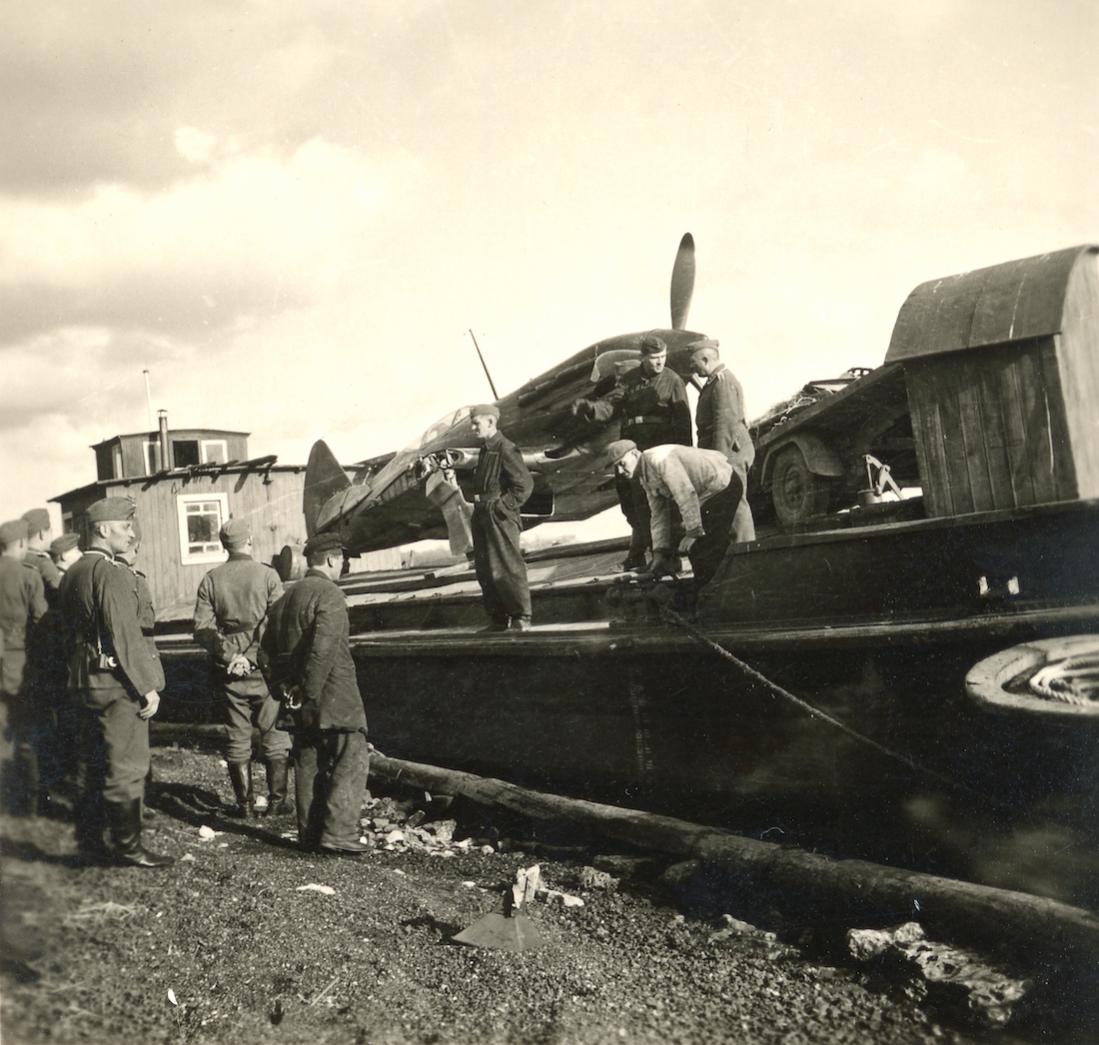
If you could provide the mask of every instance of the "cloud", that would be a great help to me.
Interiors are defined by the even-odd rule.
[[[407,214],[416,193],[417,169],[411,158],[396,148],[366,156],[314,137],[283,159],[269,151],[243,152],[199,128],[181,127],[175,138],[190,160],[206,167],[154,193],[119,185],[101,185],[76,205],[21,197],[0,199],[0,223],[7,233],[0,247],[0,343],[68,325],[103,325],[196,335],[231,325],[244,314],[271,313],[320,298],[359,270],[372,238],[383,240],[387,229]]]

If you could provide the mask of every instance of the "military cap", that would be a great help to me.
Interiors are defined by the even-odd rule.
[[[641,338],[640,347],[643,355],[656,355],[667,351],[667,345],[662,339],[654,335],[647,335]]]
[[[612,466],[624,457],[627,453],[638,449],[637,444],[633,440],[627,439],[620,439],[612,442],[608,445],[606,450]]]
[[[303,549],[304,556],[309,557],[315,553],[343,551],[343,543],[339,534],[331,532],[317,533],[307,541]]]
[[[28,533],[36,533],[50,529],[51,525],[50,515],[47,509],[43,508],[34,508],[23,513],[22,518],[28,523]]]
[[[250,523],[244,519],[230,518],[221,528],[219,536],[224,547],[231,551],[235,549],[243,547],[252,536]]]
[[[25,519],[18,519],[0,523],[0,545],[7,547],[27,538],[28,534],[28,527]]]
[[[480,404],[472,407],[470,415],[471,418],[479,416],[490,416],[498,420],[500,416],[500,410],[495,404]]]
[[[49,551],[52,556],[59,556],[79,546],[79,536],[75,533],[66,533],[54,539],[49,546]]]
[[[115,521],[128,521],[134,517],[136,509],[134,502],[129,497],[111,496],[96,501],[87,509],[87,521],[92,524]]]

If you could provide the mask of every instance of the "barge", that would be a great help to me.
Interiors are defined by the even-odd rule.
[[[900,311],[884,364],[761,431],[752,499],[762,523],[760,540],[731,547],[713,580],[699,592],[689,577],[651,588],[616,570],[622,546],[614,541],[542,552],[529,557],[536,627],[525,633],[484,633],[477,582],[465,564],[439,570],[346,577],[354,653],[374,744],[388,755],[491,775],[540,788],[670,812],[749,831],[798,820],[853,837],[885,822],[903,831],[938,801],[1001,833],[1047,823],[1093,841],[1099,833],[1099,696],[1086,669],[1071,676],[1081,697],[1068,715],[1054,698],[1000,699],[988,689],[1026,690],[1025,672],[1005,670],[1014,650],[1041,648],[1045,670],[1063,639],[1077,665],[1099,647],[1099,250],[1089,245],[921,284]],[[188,635],[160,639],[168,683],[165,710],[182,716],[205,685],[205,662]],[[911,496],[889,500],[866,469],[898,460]]]

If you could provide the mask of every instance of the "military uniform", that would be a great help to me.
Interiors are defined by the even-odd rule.
[[[276,606],[262,641],[264,660],[273,683],[300,694],[301,706],[292,712],[296,772],[295,789],[300,846],[310,850],[320,848],[352,852],[359,851],[359,817],[368,777],[367,721],[349,645],[349,618],[344,594],[337,584],[319,570],[311,567]],[[318,544],[339,548],[339,539],[325,534],[306,544],[307,553]]]
[[[516,446],[501,433],[497,432],[486,440],[480,450],[473,482],[474,507],[471,525],[473,538],[475,571],[483,596],[484,606],[494,626],[505,629],[512,622],[530,621],[531,605],[525,562],[520,549],[521,520],[520,509],[533,491],[533,479]]]
[[[731,529],[731,539],[735,542],[755,540],[754,520],[747,498],[747,474],[754,461],[755,452],[744,414],[742,387],[734,375],[722,364],[718,364],[707,380],[700,393],[696,411],[699,448],[713,450],[723,453],[732,466],[739,488]]]
[[[581,400],[580,412],[596,423],[605,423],[621,417],[620,438],[632,440],[643,451],[655,446],[669,444],[692,445],[690,408],[684,383],[675,372],[667,368],[655,375],[647,373],[643,364],[623,375],[611,392],[597,401]],[[643,566],[646,550],[651,547],[649,536],[650,522],[648,502],[638,480],[615,476],[615,484],[620,506],[631,528],[631,548],[625,564],[627,568]]]
[[[38,778],[33,707],[26,683],[27,649],[34,641],[36,628],[48,609],[41,575],[19,558],[5,554],[0,556],[0,766],[6,779],[2,791],[17,811],[29,811],[38,789]],[[6,546],[26,537],[25,522],[17,521],[0,526],[0,543]]]
[[[248,813],[252,803],[251,759],[253,723],[259,731],[261,747],[267,766],[270,811],[290,812],[286,803],[287,763],[291,747],[290,735],[276,727],[280,704],[271,694],[258,666],[260,643],[272,606],[282,597],[282,585],[273,568],[255,561],[245,552],[230,549],[229,560],[206,574],[199,585],[194,615],[194,637],[211,653],[214,684],[223,701],[228,731],[226,755],[239,813]],[[246,658],[250,673],[238,677],[227,670],[236,657]]]
[[[105,548],[92,547],[65,573],[61,589],[61,609],[69,658],[69,688],[78,713],[80,794],[76,814],[77,841],[83,852],[102,856],[102,831],[109,823],[114,853],[122,862],[139,866],[160,866],[169,861],[145,852],[141,844],[141,800],[150,763],[148,721],[139,717],[146,695],[163,687],[163,673],[149,636],[144,635],[139,610],[138,577]],[[129,519],[115,503],[124,499],[108,498],[91,506],[88,515],[91,522]],[[146,623],[151,626],[151,598],[146,611]]]

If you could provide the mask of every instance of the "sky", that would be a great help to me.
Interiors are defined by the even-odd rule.
[[[467,330],[474,329],[501,394],[605,336],[669,325],[669,276],[681,234],[694,234],[698,271],[688,327],[717,338],[755,416],[811,379],[882,362],[897,311],[912,287],[929,279],[1099,239],[1099,5],[1090,0],[929,0],[908,4],[847,0],[589,0],[336,2],[200,0],[179,4],[37,2],[0,7],[0,519],[95,479],[91,443],[150,427],[143,370],[149,369],[152,410],[167,409],[170,425],[250,431],[250,451],[298,464],[321,436],[346,463],[404,446],[443,413],[488,394]]]

